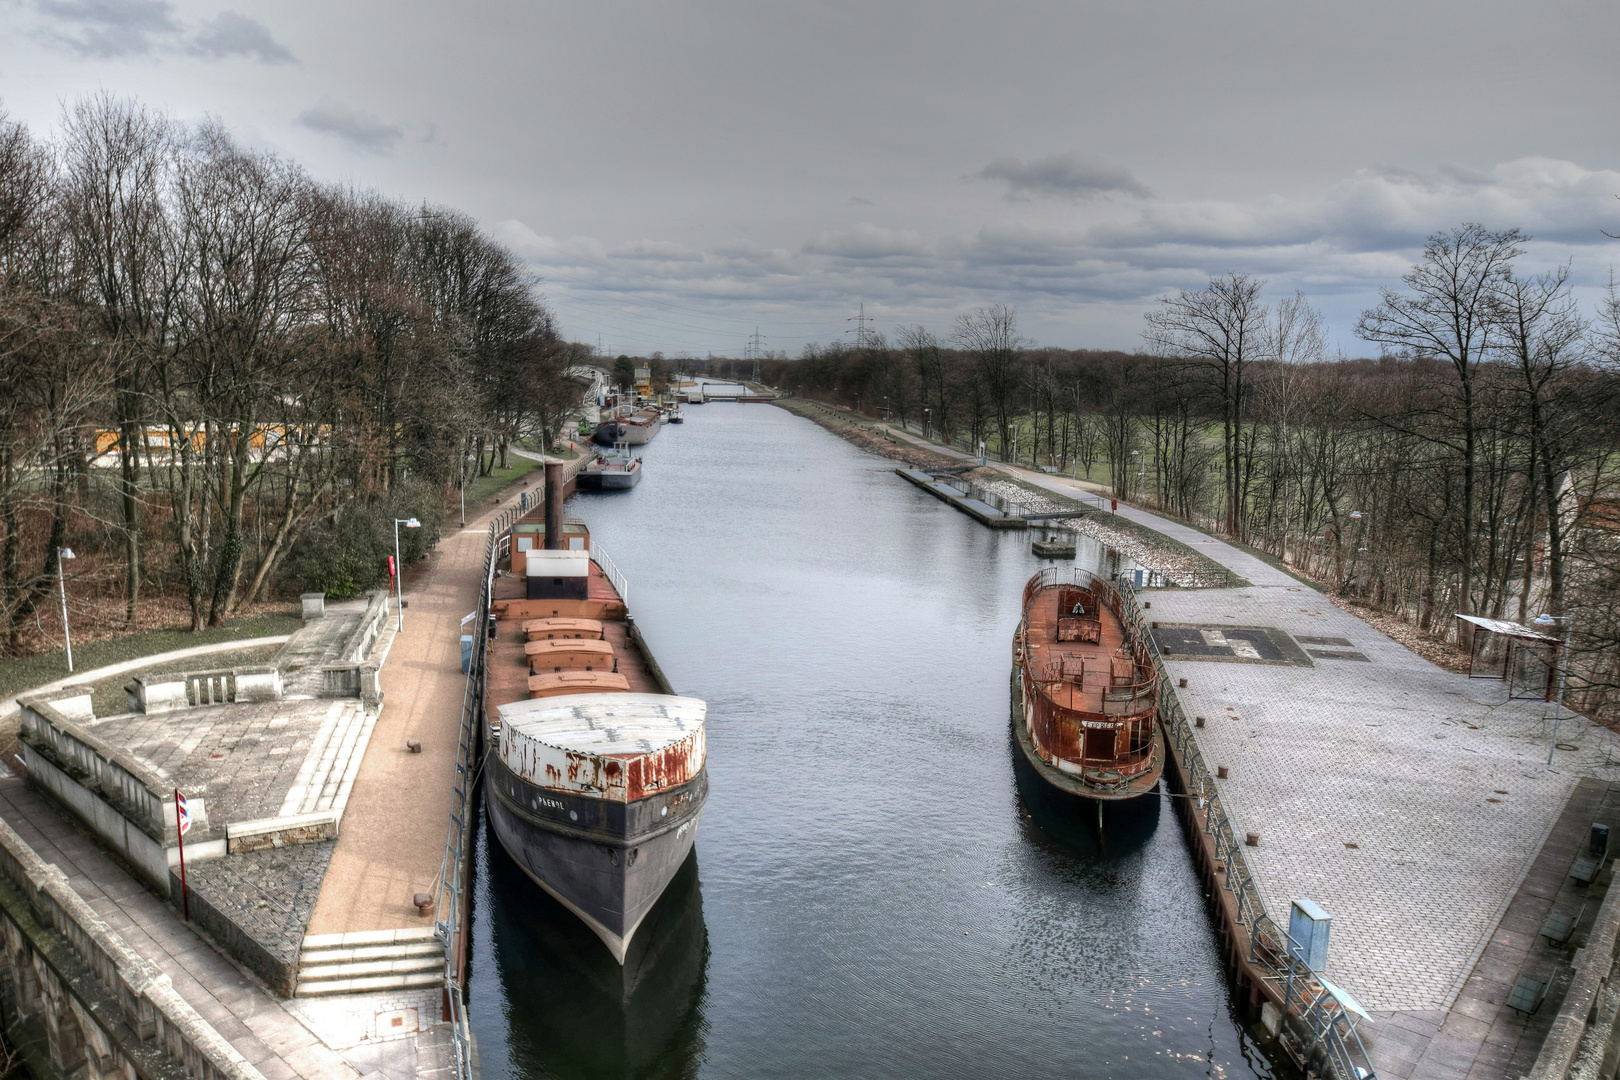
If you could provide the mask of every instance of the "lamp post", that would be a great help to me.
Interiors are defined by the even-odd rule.
[[[1547,761],[1550,766],[1553,762],[1557,747],[1557,739],[1561,716],[1561,705],[1567,672],[1568,654],[1572,636],[1572,616],[1554,616],[1543,612],[1533,621],[1533,625],[1544,630],[1562,625],[1565,631],[1565,638],[1560,654],[1558,690],[1556,697],[1552,740]]]
[[[1141,457],[1139,450],[1132,450],[1131,453],[1133,457],[1137,459],[1139,467],[1139,489],[1137,495],[1138,499],[1145,499],[1145,459]]]
[[[925,419],[925,438],[931,438],[931,407],[924,407]]]
[[[61,601],[64,636],[68,669],[70,673],[74,671],[68,620],[68,611],[65,590],[65,581],[62,564],[64,560],[72,560],[77,558],[71,548],[60,547],[57,552],[58,570],[58,578]]]
[[[396,629],[402,631],[403,627],[403,609],[402,586],[403,567],[400,555],[399,527],[402,523],[407,528],[413,529],[421,527],[419,520],[414,517],[406,519],[394,519],[395,544],[396,548],[395,571],[396,600],[398,604]]]
[[[1357,560],[1358,599],[1363,596],[1364,556],[1368,550],[1367,539],[1368,526],[1365,520],[1371,517],[1370,513],[1356,510],[1351,512],[1350,517],[1352,521],[1362,522],[1360,543]]]

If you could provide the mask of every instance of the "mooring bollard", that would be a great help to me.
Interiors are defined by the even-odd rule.
[[[1183,677],[1178,679],[1178,684],[1179,688],[1187,688],[1188,684],[1187,678]]]
[[[1197,716],[1195,719],[1195,727],[1202,728],[1205,726],[1205,717],[1201,716]]]
[[[408,740],[406,745],[409,752],[415,754],[421,753],[422,745],[419,740]]]
[[[1229,775],[1228,766],[1222,765],[1217,768],[1217,778],[1222,779],[1226,779]]]

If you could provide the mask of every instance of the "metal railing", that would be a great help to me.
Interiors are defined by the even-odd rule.
[[[479,724],[485,710],[485,679],[488,639],[488,625],[498,550],[507,530],[523,509],[516,505],[501,512],[489,525],[480,593],[473,621],[474,649],[465,680],[446,844],[438,882],[436,933],[445,948],[445,981],[457,1080],[474,1080],[471,1033],[464,999],[463,964],[467,943],[463,923],[467,916],[466,877],[474,800],[481,768],[478,756]]]
[[[1290,936],[1267,914],[1253,870],[1242,853],[1243,841],[1239,838],[1171,680],[1148,622],[1131,590],[1119,589],[1120,611],[1139,641],[1145,643],[1165,692],[1159,703],[1159,717],[1183,764],[1188,797],[1196,802],[1195,823],[1202,812],[1201,830],[1211,838],[1218,871],[1225,870],[1225,889],[1233,895],[1237,919],[1247,932],[1249,950],[1246,960],[1260,970],[1262,979],[1275,985],[1283,1004],[1284,1016],[1296,1016],[1312,1038],[1307,1055],[1319,1049],[1342,1080],[1376,1080],[1377,1075],[1345,1010],[1322,984],[1319,975],[1289,950]]]
[[[626,578],[599,544],[592,542],[590,553],[592,560],[596,562],[617,592],[622,602],[628,606],[628,583]]]

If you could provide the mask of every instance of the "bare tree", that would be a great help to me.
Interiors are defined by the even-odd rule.
[[[1143,336],[1150,348],[1167,356],[1211,367],[1216,374],[1223,431],[1223,461],[1226,532],[1236,537],[1241,536],[1245,518],[1240,473],[1246,366],[1263,345],[1267,311],[1259,298],[1265,282],[1234,271],[1211,280],[1207,288],[1196,292],[1185,290],[1158,298],[1158,306],[1146,313],[1147,329]]]
[[[1023,379],[1022,352],[1030,342],[1018,333],[1016,309],[1004,304],[994,304],[957,317],[951,338],[974,362],[977,378],[990,413],[995,418],[1002,456],[1009,452],[1013,420]]]
[[[1460,528],[1460,610],[1466,614],[1475,611],[1474,581],[1479,421],[1477,414],[1476,377],[1500,320],[1500,291],[1526,238],[1518,229],[1492,231],[1475,222],[1430,236],[1418,263],[1402,278],[1408,290],[1381,289],[1381,304],[1364,312],[1356,325],[1359,337],[1408,357],[1431,356],[1448,360],[1455,374],[1461,409],[1462,502]]]

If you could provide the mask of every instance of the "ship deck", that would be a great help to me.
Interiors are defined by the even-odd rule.
[[[1110,681],[1112,659],[1125,643],[1123,628],[1106,604],[1099,605],[1100,642],[1058,641],[1059,604],[1062,588],[1043,589],[1034,599],[1028,613],[1025,645],[1028,657],[1028,670],[1040,680],[1043,692],[1056,704],[1064,708],[1096,713],[1102,713],[1104,692]],[[1072,681],[1083,665],[1084,687]],[[1047,681],[1048,672],[1053,673],[1053,681]],[[1068,677],[1056,680],[1058,672]]]
[[[497,635],[489,644],[487,663],[487,697],[489,718],[494,721],[498,705],[529,699],[529,669],[524,647],[527,639],[522,627],[530,619],[549,616],[553,608],[563,615],[601,620],[605,642],[612,646],[620,674],[624,676],[632,693],[665,693],[640,647],[631,637],[622,599],[595,561],[591,561],[587,601],[548,600],[524,602],[525,578],[515,575],[503,575],[494,582],[493,599],[497,617]],[[549,610],[525,613],[528,609],[545,605]],[[506,611],[501,610],[503,601],[511,602]]]

